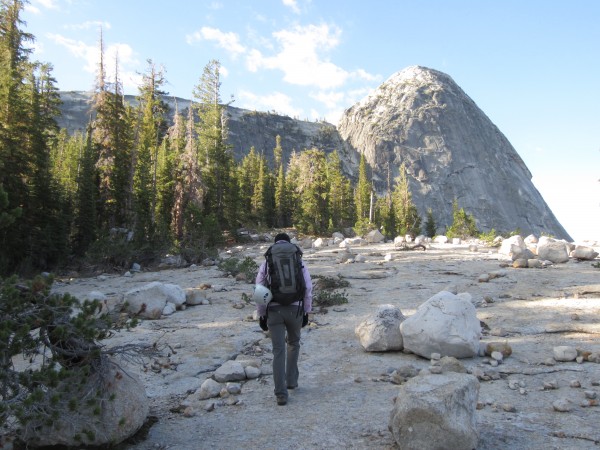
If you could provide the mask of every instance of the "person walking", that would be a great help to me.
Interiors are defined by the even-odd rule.
[[[308,270],[301,258],[302,252],[299,247],[291,243],[289,235],[282,233],[275,236],[274,243],[265,254],[265,260],[259,268],[256,280],[257,287],[264,286],[271,290],[272,300],[266,304],[262,302],[257,302],[257,312],[260,326],[263,331],[270,331],[273,350],[273,367],[274,391],[278,405],[286,405],[288,398],[288,390],[297,388],[299,375],[298,364],[300,349],[301,328],[308,324],[308,314],[312,309],[312,281]]]

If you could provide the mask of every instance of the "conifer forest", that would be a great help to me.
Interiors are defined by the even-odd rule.
[[[20,17],[23,7],[22,0],[1,0],[0,32],[0,275],[37,273],[67,267],[79,271],[92,264],[121,269],[135,261],[149,264],[166,253],[179,253],[191,264],[212,254],[217,244],[240,241],[238,230],[293,227],[300,233],[321,234],[353,227],[359,233],[377,227],[390,237],[406,233],[420,234],[421,221],[411,198],[406,177],[401,176],[382,198],[374,197],[367,162],[362,156],[355,185],[342,171],[338,152],[326,153],[318,148],[294,149],[288,161],[284,161],[279,136],[270,148],[247,148],[242,159],[236,161],[227,140],[227,122],[221,97],[220,63],[212,59],[200,71],[197,85],[192,87],[192,107],[182,111],[170,111],[164,101],[165,71],[148,58],[135,106],[125,102],[118,72],[106,74],[101,32],[98,47],[99,57],[92,100],[92,112],[85,132],[70,133],[58,127],[56,119],[60,113],[60,96],[51,64],[31,60],[33,37]]]

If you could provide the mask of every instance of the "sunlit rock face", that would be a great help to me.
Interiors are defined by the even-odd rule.
[[[398,176],[401,163],[405,164],[414,202],[423,218],[430,207],[441,232],[452,223],[452,202],[456,198],[459,206],[475,217],[478,228],[482,231],[488,231],[492,228],[503,231],[521,230],[524,234],[545,232],[561,238],[570,239],[568,234],[555,217],[531,181],[531,174],[520,157],[507,139],[474,102],[448,75],[428,68],[413,66],[396,73],[363,100],[346,110],[338,126],[339,135],[352,147],[364,155],[377,177],[376,185],[381,192],[387,189],[388,171],[391,180]]]

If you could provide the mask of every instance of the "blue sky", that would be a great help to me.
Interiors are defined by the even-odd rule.
[[[127,94],[136,94],[140,74],[146,70],[148,59],[164,67],[167,83],[165,90],[173,96],[189,98],[209,60],[218,59],[222,66],[222,100],[235,99],[233,106],[260,111],[274,111],[304,120],[325,119],[335,124],[341,113],[395,73],[410,65],[423,65],[449,74],[508,138],[533,174],[533,181],[561,223],[575,240],[600,238],[600,2],[593,0],[556,1],[552,0],[455,0],[226,0],[204,1],[168,0],[31,0],[25,11],[26,30],[36,36],[34,59],[54,64],[54,74],[60,90],[88,90],[93,87],[98,55],[99,30],[102,26],[109,75],[114,73],[114,62],[118,54],[120,78]]]

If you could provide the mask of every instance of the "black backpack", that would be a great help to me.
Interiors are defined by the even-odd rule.
[[[297,301],[303,302],[305,290],[305,283],[302,270],[302,252],[299,247],[294,244],[287,242],[281,242],[271,246],[265,254],[268,270],[270,277],[270,287],[273,297],[273,301],[282,305],[289,305]]]

